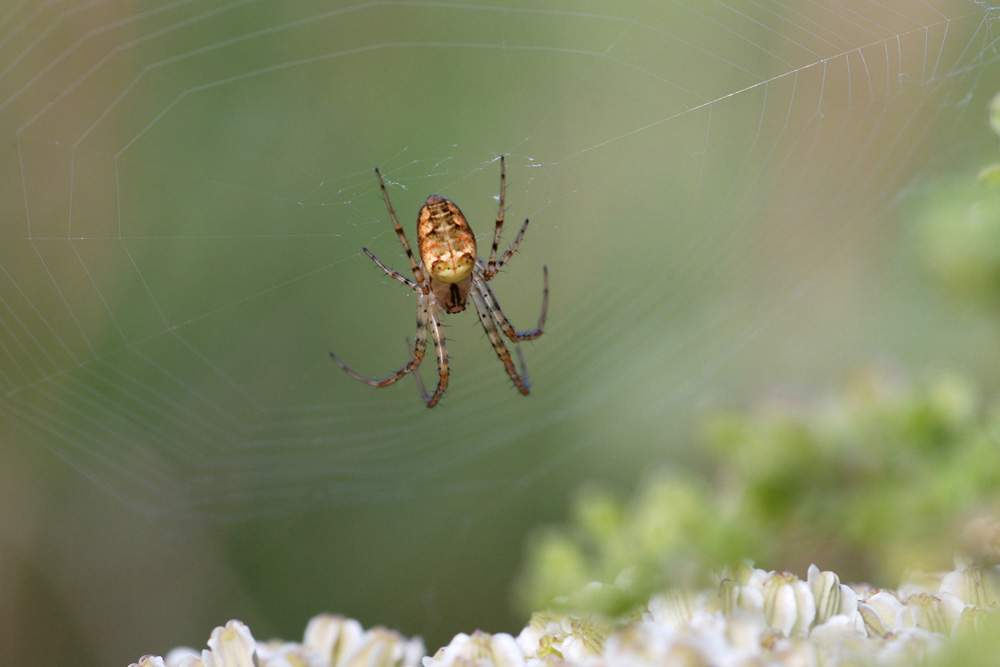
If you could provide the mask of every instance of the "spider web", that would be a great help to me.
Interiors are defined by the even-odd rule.
[[[466,561],[498,548],[508,555],[482,567],[506,584],[526,526],[556,516],[570,491],[594,476],[631,484],[645,467],[696,460],[684,433],[701,405],[787,381],[822,384],[878,354],[915,369],[940,358],[996,367],[982,342],[995,333],[914,296],[902,259],[900,206],[923,184],[945,173],[974,171],[995,149],[985,124],[985,104],[999,86],[997,9],[984,2],[840,1],[511,2],[504,4],[433,2],[94,2],[18,2],[0,9],[0,170],[4,185],[0,271],[0,422],[11,498],[54,535],[52,517],[75,506],[74,521],[95,530],[117,509],[185,534],[196,526],[286,526],[288,537],[332,524],[376,552],[416,540],[435,572],[460,543]],[[407,267],[371,170],[380,167],[408,235],[423,198],[435,191],[458,202],[488,251],[499,183],[499,154],[507,155],[507,244],[524,218],[532,219],[523,244],[492,286],[515,327],[532,329],[541,303],[542,265],[550,269],[551,301],[546,335],[522,347],[534,388],[528,399],[515,392],[472,314],[445,317],[454,375],[439,407],[426,411],[411,379],[375,391],[347,377],[326,356],[331,349],[364,375],[384,375],[403,365],[414,326],[414,296],[379,271],[360,251],[364,245],[400,271]],[[447,624],[439,581],[391,610],[376,600],[354,612],[434,637],[472,628]],[[10,528],[10,542],[30,558],[45,546]],[[344,578],[359,576],[347,550],[334,560]],[[437,619],[408,624],[409,612]],[[82,634],[102,637],[99,620]]]

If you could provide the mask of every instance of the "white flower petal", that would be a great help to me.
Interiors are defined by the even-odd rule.
[[[658,595],[651,598],[648,604],[648,613],[652,621],[670,627],[679,627],[690,622],[695,610],[695,601],[693,595],[680,591],[675,591],[669,593]]]
[[[356,620],[339,615],[323,614],[312,618],[308,623],[304,635],[303,644],[325,658],[331,666],[340,665],[344,656],[353,653],[361,643],[364,632],[362,625]]]
[[[808,632],[816,615],[816,607],[809,586],[790,573],[774,573],[764,584],[764,616],[769,626],[787,636],[802,635]]]
[[[173,649],[165,655],[165,660],[167,667],[188,667],[201,664],[201,652],[189,647],[178,647]],[[197,663],[191,662],[192,659],[197,660]]]
[[[897,617],[903,609],[903,604],[893,595],[883,590],[870,597],[864,602],[859,605],[859,610],[864,620],[866,630],[869,636],[876,637],[884,637],[897,629]]]
[[[166,667],[166,663],[162,657],[151,655],[143,655],[137,663],[131,663],[128,667]]]
[[[217,627],[212,633],[208,643],[213,667],[257,667],[256,650],[256,643],[248,627],[238,620],[231,620],[223,627]]]
[[[422,640],[416,639],[411,642],[399,633],[382,627],[374,627],[365,633],[361,641],[351,653],[345,654],[337,664],[337,667],[401,667],[418,664],[419,659],[424,653]],[[414,657],[414,651],[410,644],[417,643],[416,652],[420,654]]]
[[[857,611],[857,596],[852,589],[841,584],[839,578],[835,573],[827,571],[820,571],[814,564],[809,567],[807,581],[814,599],[816,611],[815,624],[822,624],[834,616]]]
[[[473,635],[459,634],[447,646],[442,648],[432,657],[423,657],[423,667],[524,667],[525,663],[524,657],[515,639],[507,633],[492,634],[476,631]]]
[[[183,657],[178,663],[168,662],[168,667],[205,667],[212,664],[211,654],[206,650],[197,655],[190,655]]]

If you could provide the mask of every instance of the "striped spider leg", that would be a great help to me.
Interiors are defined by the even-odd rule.
[[[476,254],[476,241],[463,214],[453,202],[437,195],[429,196],[419,211],[417,225],[417,242],[421,262],[417,261],[394,211],[379,170],[375,171],[393,225],[410,262],[413,280],[388,267],[367,248],[362,249],[387,275],[414,290],[417,295],[417,325],[409,361],[397,371],[383,378],[370,378],[353,371],[331,351],[330,356],[351,377],[375,387],[390,386],[409,372],[414,374],[421,395],[427,407],[435,406],[448,386],[450,370],[440,313],[456,313],[464,311],[470,297],[475,305],[480,321],[498,357],[517,389],[524,395],[530,394],[530,385],[519,347],[520,373],[515,366],[501,334],[516,343],[542,336],[548,305],[548,269],[543,266],[543,303],[537,327],[529,332],[517,332],[506,317],[488,283],[511,258],[522,240],[529,221],[525,220],[510,248],[497,259],[497,251],[504,219],[505,189],[505,159],[500,156],[501,180],[498,212],[489,260],[485,261]],[[426,353],[428,335],[435,346],[438,369],[438,383],[432,394],[427,391],[417,371]]]

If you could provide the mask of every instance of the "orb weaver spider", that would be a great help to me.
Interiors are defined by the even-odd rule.
[[[543,303],[537,327],[529,332],[517,332],[503,312],[488,283],[514,254],[522,239],[529,221],[525,221],[510,247],[498,260],[497,251],[504,219],[505,191],[505,160],[501,155],[499,206],[489,260],[478,257],[475,237],[460,209],[451,201],[435,194],[428,197],[418,213],[417,241],[421,262],[417,262],[391,204],[382,176],[376,167],[375,172],[393,225],[410,262],[414,281],[390,268],[366,247],[362,249],[387,275],[415,291],[417,295],[417,315],[416,332],[410,359],[402,368],[383,378],[371,378],[358,374],[331,352],[330,357],[351,377],[375,387],[387,387],[412,371],[427,408],[435,407],[448,385],[450,372],[444,333],[439,314],[440,309],[449,314],[463,312],[471,296],[482,325],[497,355],[517,389],[524,395],[530,394],[530,385],[520,348],[516,348],[521,366],[519,373],[497,328],[516,343],[542,336],[548,306],[548,282],[547,267],[543,266]],[[427,392],[417,370],[425,355],[429,328],[436,351],[438,370],[438,382],[433,395]]]

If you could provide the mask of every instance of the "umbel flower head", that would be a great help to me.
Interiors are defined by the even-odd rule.
[[[974,644],[981,641],[1000,604],[1000,568],[977,569],[961,563],[950,573],[917,576],[896,590],[842,584],[836,574],[810,567],[805,581],[788,572],[769,572],[747,566],[725,573],[716,586],[699,592],[668,591],[652,596],[641,613],[617,621],[596,616],[537,613],[516,638],[506,633],[461,633],[432,656],[425,656],[423,642],[380,627],[364,630],[356,620],[326,614],[310,620],[302,642],[256,641],[245,624],[234,620],[212,632],[207,650],[176,649],[165,657],[145,656],[131,667],[437,667],[636,667],[668,665],[719,665],[730,667],[769,665],[913,665],[946,651],[956,637]]]

